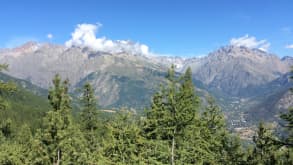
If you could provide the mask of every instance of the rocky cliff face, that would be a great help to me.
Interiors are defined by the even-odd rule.
[[[0,57],[1,63],[5,63],[9,64],[9,70],[7,73],[15,77],[27,80],[43,88],[48,88],[52,85],[51,81],[55,74],[59,74],[64,78],[68,78],[71,84],[71,91],[77,93],[75,90],[81,88],[85,81],[89,81],[93,85],[97,97],[102,107],[120,107],[118,106],[138,107],[142,108],[148,104],[154,91],[164,79],[166,68],[164,65],[159,65],[157,61],[154,61],[146,56],[130,54],[126,52],[122,52],[114,54],[107,52],[100,52],[94,51],[88,48],[80,48],[76,47],[68,48],[58,45],[32,43],[28,43],[18,48],[5,50],[0,53]]]
[[[128,53],[113,54],[105,52],[96,52],[86,48],[79,48],[75,47],[71,48],[67,48],[59,45],[45,44],[29,43],[18,48],[5,50],[0,53],[0,58],[1,62],[9,64],[9,69],[8,74],[23,79],[29,80],[33,83],[47,89],[51,85],[51,81],[54,75],[58,73],[64,78],[68,78],[73,86],[88,75],[93,72],[100,70],[106,70],[114,66],[124,66],[131,65],[135,71],[136,67],[144,66],[160,70],[160,67],[150,62],[146,57],[142,56],[129,55]]]
[[[245,47],[227,46],[209,54],[209,55],[205,57],[200,59],[196,59],[188,63],[185,67],[191,67],[194,75],[194,78],[202,82],[207,85],[209,89],[219,91],[227,95],[230,95],[238,97],[246,97],[252,95],[254,91],[249,89],[253,89],[255,87],[263,85],[277,78],[286,73],[290,71],[290,63],[286,60],[283,61],[276,56],[256,49],[249,49]]]
[[[104,107],[118,107],[122,106],[135,107],[143,107],[149,103],[151,96],[160,83],[164,83],[164,77],[167,69],[172,63],[176,65],[179,73],[184,72],[187,67],[191,67],[196,86],[214,95],[225,110],[235,110],[246,109],[260,105],[265,101],[258,96],[264,96],[274,91],[283,90],[281,82],[276,86],[271,86],[272,82],[280,78],[290,71],[290,67],[293,63],[293,57],[285,57],[281,59],[277,56],[257,49],[249,49],[245,47],[229,46],[223,47],[201,58],[190,58],[186,59],[178,57],[148,56],[121,51],[107,52],[95,51],[91,49],[75,47],[68,48],[62,45],[44,44],[30,42],[20,47],[12,49],[1,49],[0,56],[1,63],[9,63],[9,69],[8,74],[18,78],[27,80],[43,88],[48,88],[54,75],[58,73],[64,78],[69,78],[72,87],[71,91],[77,93],[74,89],[81,88],[85,81],[89,81],[94,86],[96,95],[100,103]],[[281,106],[286,101],[280,101]],[[274,98],[281,96],[275,95]],[[254,98],[258,98],[255,102]]]

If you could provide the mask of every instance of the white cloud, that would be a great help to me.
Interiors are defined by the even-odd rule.
[[[269,49],[270,45],[270,43],[268,41],[264,40],[260,40],[258,41],[255,37],[247,35],[244,36],[239,38],[233,38],[230,40],[230,44],[236,46],[244,46],[250,48],[255,48],[259,49],[263,51],[267,51]]]
[[[289,49],[293,49],[293,44],[289,45],[286,45],[285,48]]]
[[[53,37],[54,36],[50,33],[46,35],[48,36],[47,37],[48,39],[52,39]]]
[[[130,53],[135,54],[139,54],[148,55],[150,54],[148,46],[143,44],[138,43],[134,43],[130,41],[122,40],[118,40],[114,41],[106,38],[107,37],[103,37],[97,38],[96,35],[99,30],[102,26],[102,24],[97,23],[99,24],[78,24],[76,28],[72,34],[71,35],[71,39],[67,41],[66,41],[65,45],[68,47],[74,47],[72,46],[83,47],[88,47],[94,49],[92,50],[100,51],[104,51],[113,53],[124,52],[124,51]]]

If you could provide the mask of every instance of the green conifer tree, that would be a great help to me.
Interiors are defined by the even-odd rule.
[[[167,142],[168,146],[170,149],[168,155],[170,164],[175,165],[176,161],[180,162],[180,151],[183,145],[180,142],[183,137],[187,127],[194,124],[194,120],[198,117],[199,100],[195,93],[194,87],[192,81],[191,70],[192,69],[188,68],[184,75],[178,79],[175,75],[175,67],[176,66],[172,65],[168,72],[167,78],[168,82],[168,87],[162,87],[161,91],[154,96],[151,109],[147,113],[147,117],[145,123],[144,130],[148,136],[150,138]]]
[[[141,135],[141,130],[137,121],[134,117],[130,112],[122,112],[118,114],[113,122],[107,123],[107,126],[110,133],[110,137],[108,140],[104,150],[104,155],[114,164],[145,164],[145,160],[143,156],[144,150],[144,139]]]
[[[8,139],[11,138],[12,138],[13,134],[12,121],[11,119],[8,119],[4,121],[3,120],[0,126],[0,130],[3,136]]]
[[[85,142],[83,137],[77,126],[73,124],[72,119],[71,113],[70,96],[68,95],[68,91],[69,85],[68,80],[61,82],[61,78],[57,74],[53,80],[54,87],[49,90],[49,94],[48,98],[50,103],[53,109],[47,113],[43,120],[43,129],[37,136],[39,141],[34,142],[35,153],[33,154],[39,162],[34,162],[34,164],[54,164],[58,165],[63,164],[81,164],[87,162],[87,155],[85,151],[86,147],[84,146]],[[37,157],[41,155],[41,158]]]
[[[275,142],[277,141],[276,137],[272,134],[274,133],[266,127],[265,127],[263,123],[261,122],[258,127],[258,129],[256,134],[257,135],[253,137],[254,147],[252,154],[248,157],[249,164],[254,164],[258,165],[259,164],[277,164],[278,162],[278,160],[276,154],[279,148],[276,144]]]
[[[28,164],[30,163],[25,160],[27,159],[23,153],[23,148],[17,142],[11,141],[7,141],[1,144],[0,145],[0,164],[3,165],[17,165]]]
[[[146,148],[144,152],[144,154],[149,164],[160,164],[162,163],[167,164],[170,162],[169,149],[169,143],[167,140],[168,130],[162,129],[162,128],[166,123],[166,118],[165,118],[168,113],[165,109],[163,102],[163,98],[165,95],[165,90],[161,85],[161,90],[155,94],[154,95],[152,99],[151,110],[147,110],[146,113],[146,119],[143,120],[143,134],[146,139],[147,139]]]
[[[81,100],[82,105],[81,118],[81,123],[82,131],[85,137],[87,143],[87,147],[89,152],[88,154],[91,162],[100,162],[102,158],[102,154],[101,137],[99,137],[99,127],[101,127],[101,123],[99,122],[98,117],[99,116],[97,106],[98,106],[97,101],[94,95],[94,91],[92,87],[89,83],[86,83],[83,88],[83,94]]]
[[[245,153],[242,146],[241,140],[240,140],[239,136],[233,135],[225,131],[225,134],[222,135],[221,143],[220,152],[215,152],[216,158],[219,163],[219,164],[232,165],[241,165],[245,164],[246,160]]]
[[[30,164],[29,153],[31,148],[30,147],[32,136],[31,138],[31,133],[28,126],[24,124],[19,131],[20,132],[15,132],[13,137],[11,136],[5,138],[4,141],[1,141],[1,132],[0,135],[0,164],[9,165],[14,164],[18,165],[19,164]]]
[[[284,144],[288,146],[293,147],[293,107],[291,107],[287,110],[289,111],[285,114],[282,114],[281,117],[286,123],[284,126],[287,131],[288,134],[286,139],[284,143]]]
[[[98,127],[98,116],[97,105],[97,101],[94,95],[94,92],[92,86],[88,83],[86,83],[83,88],[83,92],[82,99],[81,99],[83,107],[82,106],[81,118],[83,126],[83,129],[89,132],[95,132]]]
[[[200,129],[201,137],[206,141],[209,153],[209,156],[207,160],[204,161],[216,163],[215,162],[219,163],[220,161],[223,157],[222,152],[224,148],[222,142],[228,139],[225,139],[226,136],[226,129],[224,117],[221,111],[219,106],[216,105],[214,100],[210,95],[207,99],[208,104],[201,115],[200,122]]]

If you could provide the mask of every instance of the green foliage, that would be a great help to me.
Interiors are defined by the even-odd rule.
[[[167,75],[168,83],[168,87],[162,87],[160,92],[155,95],[153,99],[151,109],[147,113],[147,117],[145,123],[144,130],[148,139],[153,140],[165,141],[170,149],[168,156],[169,156],[169,161],[172,165],[176,162],[179,157],[181,148],[183,146],[179,142],[184,136],[187,127],[194,124],[194,122],[198,117],[199,99],[194,93],[194,87],[192,83],[191,74],[191,70],[189,67],[186,72],[183,76],[178,79],[175,76],[174,66],[172,66]],[[162,152],[166,152],[161,155],[166,155],[167,150]],[[166,161],[161,163],[167,163]]]
[[[216,152],[217,159],[219,162],[219,164],[232,165],[240,165],[245,164],[246,160],[245,152],[244,151],[241,142],[240,138],[237,136],[225,133],[226,134],[222,135],[221,143],[221,147],[219,148],[218,148],[220,152]]]
[[[276,153],[279,165],[280,164],[293,164],[293,107],[289,107],[288,112],[286,113],[281,114],[281,119],[283,119],[284,123],[283,127],[285,128],[285,138],[283,137],[282,136],[282,140],[274,140],[275,143],[277,143],[277,145],[281,145],[282,146],[280,150]],[[290,75],[291,81],[293,78],[293,65],[291,68],[291,77]],[[293,88],[290,88],[291,92],[293,92]]]
[[[10,119],[6,119],[8,120],[5,120],[1,123],[0,128],[2,135],[6,138],[12,138],[13,134],[12,125],[12,120]]]
[[[227,130],[224,117],[220,109],[215,103],[212,98],[208,98],[208,105],[202,110],[199,99],[195,94],[190,67],[186,70],[185,74],[179,77],[176,75],[174,66],[171,66],[167,76],[167,86],[161,86],[160,90],[153,96],[151,107],[146,112],[146,116],[140,116],[125,110],[106,115],[98,111],[93,89],[88,82],[84,86],[80,104],[81,110],[80,116],[76,117],[81,121],[75,123],[72,116],[72,107],[71,98],[68,93],[69,85],[68,80],[62,81],[58,74],[53,80],[53,87],[49,89],[48,102],[51,106],[50,110],[43,115],[41,114],[47,110],[44,101],[33,94],[22,89],[10,90],[4,84],[0,90],[0,94],[10,105],[5,110],[0,112],[0,164],[8,165],[29,164],[37,165],[86,164],[94,165],[115,164],[125,165],[130,164],[191,164],[210,165],[214,164],[225,165],[241,165],[250,164],[254,165],[271,164],[283,165],[288,164],[293,164],[292,135],[292,110],[280,117],[285,120],[288,136],[285,141],[279,140],[272,131],[261,123],[253,140],[253,144],[244,151],[243,143],[238,136],[232,134]],[[41,122],[29,121],[29,119],[42,118]],[[0,65],[0,70],[6,66]]]
[[[65,113],[68,113],[71,107],[70,106],[70,98],[68,94],[69,82],[68,80],[61,82],[61,78],[57,73],[54,78],[52,82],[53,82],[54,87],[49,90],[49,93],[48,98],[51,105],[53,111],[64,111],[64,115],[67,117]]]
[[[223,114],[220,109],[220,107],[215,104],[215,102],[212,97],[210,97],[206,100],[208,100],[208,104],[204,111],[203,111],[201,119],[202,120],[201,123],[202,123],[204,128],[207,128],[210,134],[222,133],[226,130],[225,121]]]
[[[98,122],[98,118],[97,103],[92,86],[88,83],[87,82],[84,86],[84,90],[83,95],[81,101],[83,108],[82,106],[81,118],[83,126],[83,129],[87,131],[91,131],[92,132],[96,130],[98,126],[97,127]]]
[[[286,130],[288,135],[287,136],[286,140],[285,141],[286,144],[291,146],[292,148],[293,146],[293,107],[291,107],[288,109],[288,113],[284,114],[281,115],[281,118],[286,122],[284,126]]]
[[[5,70],[9,69],[8,68],[8,64],[0,64],[0,71]]]
[[[117,114],[115,121],[113,122],[108,123],[107,127],[109,131],[110,135],[109,141],[108,141],[106,146],[105,147],[104,152],[105,156],[113,162],[113,164],[144,164],[143,154],[144,152],[144,139],[141,135],[141,130],[137,121],[129,112],[124,112]]]
[[[208,104],[204,111],[202,112],[200,120],[200,134],[201,136],[204,140],[206,144],[206,146],[205,146],[209,152],[209,156],[207,162],[211,161],[211,163],[220,162],[223,158],[223,152],[225,152],[223,141],[227,140],[227,137],[225,124],[224,117],[220,109],[215,103],[212,97],[210,97],[206,100],[208,100]]]
[[[30,157],[31,145],[32,139],[32,135],[30,129],[27,125],[25,125],[21,127],[20,131],[15,133],[13,137],[11,137],[3,139],[3,137],[2,136],[2,142],[0,136],[0,164],[5,164],[9,165],[13,164],[17,165],[28,164],[31,162]],[[11,122],[13,121],[8,121]]]
[[[3,165],[16,165],[29,164],[29,163],[26,158],[24,153],[25,153],[23,146],[22,146],[15,142],[6,142],[1,144],[0,145],[0,164]]]
[[[250,162],[250,164],[277,164],[277,159],[276,152],[278,149],[278,147],[275,142],[276,142],[276,138],[273,134],[273,132],[266,127],[265,127],[263,123],[260,123],[257,131],[257,135],[253,137],[254,147],[254,148],[251,154],[248,159]]]
[[[181,145],[179,153],[178,152],[179,157],[177,163],[183,162],[187,164],[215,164],[215,157],[213,151],[209,148],[213,145],[209,143],[208,139],[204,139],[203,133],[201,129],[202,129],[197,120],[193,125],[188,126],[183,137],[179,139],[178,140],[178,144]]]
[[[38,128],[39,128],[41,123],[41,119],[45,112],[49,110],[49,106],[48,102],[45,97],[41,95],[46,91],[42,90],[31,84],[23,80],[19,80],[6,75],[2,73],[0,73],[1,84],[3,88],[0,89],[0,104],[4,105],[0,110],[0,124],[7,119],[11,119],[16,128],[16,133],[23,124],[28,124],[34,132]],[[12,87],[8,90],[3,90],[8,88],[8,86]]]
[[[7,109],[7,108],[9,105],[2,97],[1,95],[3,95],[3,93],[10,93],[15,91],[16,89],[16,87],[14,83],[10,82],[7,83],[0,81],[0,110],[4,110]],[[8,69],[8,65],[4,64],[0,64],[0,73],[2,70],[6,70]]]
[[[155,92],[157,91],[159,83],[165,83],[165,71],[157,66],[149,66],[145,67],[145,64],[141,65],[139,61],[126,60],[119,57],[114,57],[115,61],[124,65],[112,65],[104,69],[100,69],[90,74],[80,82],[77,86],[81,89],[85,83],[89,82],[97,89],[101,89],[101,91],[95,91],[95,94],[99,96],[99,101],[101,108],[113,108],[117,109],[126,107],[130,108],[134,108],[139,111],[144,109],[143,108],[150,105],[150,99]],[[100,82],[96,81],[97,79],[106,80]]]
[[[87,156],[89,154],[87,162],[88,161],[91,165],[97,162],[101,163],[106,161],[104,159],[102,156],[102,147],[101,145],[102,137],[99,133],[103,131],[102,125],[100,121],[99,120],[99,115],[97,107],[97,101],[94,95],[94,92],[92,86],[88,83],[86,83],[83,88],[83,94],[81,100],[81,104],[82,106],[80,118],[81,118],[81,129],[86,141],[85,145],[88,150]]]
[[[35,143],[35,147],[37,154],[35,159],[41,162],[34,162],[37,164],[64,164],[81,163],[86,161],[86,148],[84,145],[84,139],[81,133],[78,129],[72,122],[71,109],[70,102],[70,98],[68,94],[68,81],[66,80],[62,82],[60,76],[57,74],[53,80],[54,87],[50,89],[48,98],[50,103],[53,109],[47,113],[43,120],[43,130],[37,135],[38,139]]]

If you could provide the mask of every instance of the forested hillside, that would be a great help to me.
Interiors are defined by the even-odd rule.
[[[283,133],[278,135],[271,125],[264,123],[260,123],[252,139],[248,140],[241,140],[237,134],[232,133],[227,129],[226,120],[221,110],[212,97],[206,97],[207,103],[203,104],[195,90],[191,68],[187,68],[182,75],[175,74],[175,68],[173,64],[166,74],[165,83],[161,85],[152,97],[150,106],[145,108],[145,114],[139,115],[128,109],[121,109],[115,112],[107,114],[99,108],[94,89],[89,82],[84,81],[82,90],[78,104],[79,109],[77,115],[73,115],[73,107],[72,98],[69,94],[70,84],[69,80],[64,80],[57,74],[54,78],[47,94],[47,100],[35,90],[28,91],[25,87],[17,82],[1,81],[0,86],[1,105],[0,120],[0,164],[6,165],[31,164],[39,165],[84,164],[92,165],[131,164],[192,164],[253,165],[265,164],[270,165],[275,164],[286,165],[293,164],[293,134],[292,130],[293,114],[292,107],[285,113],[280,115]],[[1,65],[1,70],[8,66]]]

